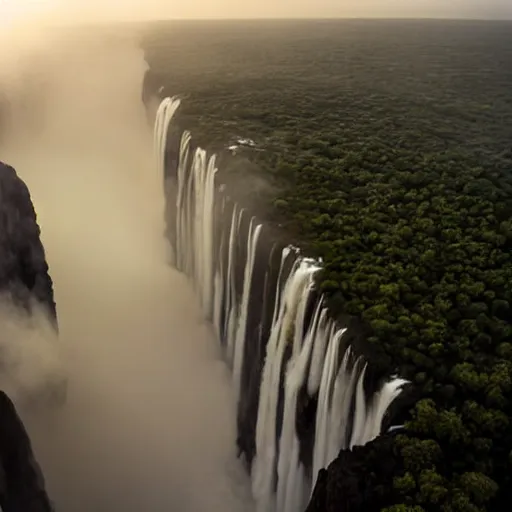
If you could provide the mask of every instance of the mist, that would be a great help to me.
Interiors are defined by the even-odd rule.
[[[162,178],[154,172],[152,137],[141,100],[142,80],[146,67],[136,34],[104,26],[100,31],[85,27],[88,22],[135,21],[170,18],[394,17],[512,18],[511,5],[508,0],[362,1],[314,0],[244,3],[226,0],[175,2],[160,0],[45,0],[0,0],[0,92],[8,98],[11,108],[0,135],[0,159],[14,166],[31,191],[55,288],[60,334],[57,339],[40,316],[32,320],[39,328],[35,331],[6,305],[0,305],[0,349],[5,359],[0,385],[10,393],[24,419],[48,484],[48,491],[59,512],[222,511],[252,511],[248,480],[235,454],[234,395],[221,351],[184,277],[167,266],[167,246],[164,239]],[[24,396],[64,373],[69,377],[68,403],[61,409],[34,408],[24,403]]]
[[[4,307],[0,319],[13,327],[3,333],[0,347],[7,346],[16,372],[5,373],[2,385],[12,390],[46,478],[48,491],[59,512],[155,511],[252,510],[248,480],[236,456],[234,402],[228,370],[221,357],[221,351],[184,277],[167,265],[167,246],[164,239],[162,177],[156,175],[153,157],[152,137],[141,100],[142,81],[146,66],[136,35],[76,30],[48,34],[43,31],[17,32],[0,67],[0,85],[11,101],[11,112],[0,142],[0,159],[14,166],[31,191],[54,284],[60,331],[59,339],[43,333],[37,339],[28,337],[29,328]],[[21,399],[27,387],[35,389],[62,372],[69,376],[68,402],[62,409],[29,408]]]

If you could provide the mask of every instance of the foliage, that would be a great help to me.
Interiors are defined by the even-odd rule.
[[[329,298],[331,310],[359,316],[372,328],[369,342],[382,350],[399,370],[422,390],[423,399],[416,404],[405,434],[395,439],[404,470],[393,479],[398,502],[386,512],[477,512],[508,509],[512,455],[512,152],[510,145],[512,110],[512,67],[504,65],[512,58],[512,27],[504,23],[319,21],[305,22],[187,25],[160,28],[147,41],[149,58],[172,90],[187,95],[180,121],[199,135],[201,142],[218,149],[238,136],[253,138],[257,147],[239,150],[279,185],[268,217],[281,224],[326,264],[318,282]]]

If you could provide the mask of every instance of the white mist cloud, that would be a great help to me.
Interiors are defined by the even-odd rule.
[[[247,479],[235,456],[235,418],[229,373],[220,356],[220,351],[185,280],[166,265],[166,246],[164,241],[162,177],[155,172],[151,134],[141,100],[142,79],[146,66],[135,35],[91,30],[46,31],[41,24],[38,31],[17,31],[0,55],[0,83],[11,101],[12,115],[0,141],[0,157],[14,166],[31,191],[54,284],[60,330],[58,349],[36,331],[33,337],[0,310],[0,349],[9,348],[10,379],[15,390],[37,387],[63,364],[69,379],[68,403],[60,410],[20,408],[58,510],[77,512],[126,512],[182,510],[239,512],[251,509]]]
[[[0,388],[18,403],[25,403],[32,398],[42,397],[46,391],[50,391],[52,386],[62,381],[65,377],[65,364],[63,357],[61,342],[43,311],[36,308],[33,316],[29,317],[17,310],[7,300],[1,300],[0,307]]]

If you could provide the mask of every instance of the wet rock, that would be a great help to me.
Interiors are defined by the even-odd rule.
[[[57,334],[58,330],[57,314],[52,282],[43,245],[40,238],[40,231],[29,191],[23,180],[18,177],[15,170],[7,164],[0,162],[0,301],[13,306],[25,315],[44,314]],[[67,389],[67,378],[62,375],[51,375],[43,389],[38,389],[35,396],[26,396],[27,401],[56,405],[61,405],[65,402]],[[2,362],[0,357],[0,372]]]
[[[12,401],[4,392],[0,390],[0,507],[3,512],[53,512],[53,508],[46,491],[44,478],[33,452],[30,439]]]
[[[53,290],[53,285],[40,236],[40,231],[29,191],[25,183],[17,175],[15,170],[10,166],[0,162],[0,294],[7,296],[18,306],[31,313],[35,303],[43,308],[57,329],[57,316]]]
[[[305,512],[379,512],[393,503],[393,476],[400,473],[400,459],[395,454],[393,434],[387,434],[379,437],[364,446],[355,447],[351,450],[342,450],[337,458],[327,468],[319,471],[314,490]]]
[[[0,161],[0,297],[4,303],[12,305],[24,314],[29,315],[33,314],[36,308],[46,316],[57,333],[58,330],[57,316],[52,283],[43,245],[40,238],[40,231],[29,191],[25,183],[17,175],[12,167]],[[12,401],[4,392],[0,390],[0,507],[3,512],[51,512],[53,509],[46,493],[44,479],[34,455],[28,435]],[[25,399],[38,405],[61,404],[65,401],[67,389],[67,379],[63,376],[53,375],[42,389]]]

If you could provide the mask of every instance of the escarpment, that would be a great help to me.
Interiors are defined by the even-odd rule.
[[[389,408],[400,395],[406,381],[373,364],[371,351],[366,344],[364,329],[358,321],[349,317],[334,320],[323,297],[316,285],[316,277],[321,268],[320,262],[306,256],[273,227],[261,221],[231,192],[237,188],[226,186],[225,176],[216,158],[195,144],[192,134],[176,125],[173,120],[181,101],[176,98],[164,98],[157,112],[155,123],[155,152],[165,189],[167,234],[173,251],[173,265],[192,281],[206,317],[211,321],[230,367],[237,400],[237,445],[251,475],[253,495],[262,509],[275,506],[278,511],[293,512],[305,509],[319,472],[346,450],[366,444],[380,435],[383,427],[393,422],[396,411]]]
[[[6,300],[12,300],[15,305],[30,313],[36,304],[44,309],[53,324],[57,329],[57,315],[53,289],[53,283],[50,276],[44,248],[40,238],[40,231],[35,211],[28,188],[12,167],[0,161],[0,293]]]
[[[40,236],[40,231],[29,191],[26,185],[11,166],[0,162],[0,293],[4,307],[12,305],[24,316],[35,314],[35,308],[41,309],[57,332],[57,316],[53,290],[53,285]],[[49,512],[53,510],[45,488],[44,478],[33,452],[30,439],[13,403],[4,391],[0,390],[0,504],[3,512]],[[38,389],[35,396],[29,396],[29,400],[41,401],[50,395],[50,401],[61,404],[65,399],[67,380],[59,377],[56,382],[51,382],[47,389]],[[24,341],[5,337],[9,335],[4,331],[3,344],[15,343]],[[1,368],[6,362],[0,361]]]

